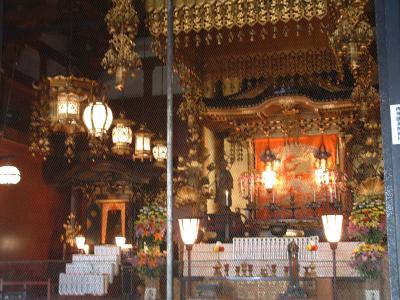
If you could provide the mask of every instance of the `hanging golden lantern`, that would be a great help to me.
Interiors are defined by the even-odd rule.
[[[132,143],[133,135],[131,127],[135,124],[134,122],[125,118],[125,115],[122,111],[120,114],[120,118],[113,120],[114,127],[112,131],[112,139],[113,143],[112,152],[118,155],[129,155],[131,150],[130,146]]]
[[[272,190],[276,182],[276,173],[274,169],[274,166],[275,162],[278,162],[276,156],[272,151],[269,146],[261,153],[260,159],[266,164],[265,170],[263,171],[261,176],[263,185],[268,191]]]
[[[50,134],[62,132],[67,135],[65,143],[66,147],[65,156],[70,163],[74,157],[75,139],[75,135],[86,131],[81,118],[81,112],[83,108],[83,104],[92,97],[92,90],[98,86],[97,82],[81,77],[59,75],[59,76],[50,77],[41,79],[38,83],[33,84],[33,88],[39,92],[40,100],[35,103],[31,118],[30,131],[30,146],[29,148],[33,155],[38,154],[42,155],[45,160],[50,153],[50,142],[49,138]]]
[[[53,131],[61,131],[70,134],[86,131],[82,123],[80,112],[82,108],[82,104],[90,98],[92,93],[93,87],[98,84],[94,81],[84,78],[79,78],[72,76],[64,77],[66,76],[56,76],[54,77],[48,77],[47,82],[40,85],[43,94],[44,91],[49,99],[50,115],[51,126]]]
[[[167,145],[165,140],[161,137],[160,137],[153,141],[154,148],[153,146],[152,153],[154,158],[158,164],[159,165],[163,165],[165,161],[167,158]]]
[[[315,163],[315,180],[317,185],[319,186],[323,185],[327,185],[334,181],[334,173],[328,170],[328,160],[331,155],[326,149],[326,148],[323,142],[323,136],[322,138],[321,144],[318,150],[314,153]]]
[[[276,181],[276,172],[273,170],[271,162],[269,162],[266,167],[264,171],[262,173],[262,181],[264,185],[267,190],[271,190],[274,186]]]
[[[76,93],[70,92],[67,93],[63,92],[57,95],[57,99],[51,103],[51,115],[53,120],[62,124],[77,124],[80,119],[80,109],[79,107],[81,102],[79,97]]]
[[[143,124],[139,127],[141,128],[135,132],[135,148],[133,158],[134,160],[139,159],[144,162],[144,159],[150,159],[150,161],[152,157],[151,144],[151,139],[154,134],[149,130]]]
[[[104,101],[100,100],[96,100],[96,101],[88,104],[83,113],[83,120],[90,135],[101,138],[102,136],[107,134],[107,132],[111,125],[113,120],[113,116],[112,111],[108,105]]]

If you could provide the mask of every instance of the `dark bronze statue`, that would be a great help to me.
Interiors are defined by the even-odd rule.
[[[298,256],[299,248],[297,244],[293,241],[288,244],[289,267],[289,286],[287,290],[279,299],[282,300],[293,299],[300,300],[307,299],[307,296],[303,290],[300,286],[299,279],[299,267]]]
[[[216,194],[216,202],[218,205],[218,210],[221,211],[225,209],[223,208],[230,207],[232,204],[232,197],[231,197],[233,186],[233,178],[229,170],[227,170],[227,163],[224,159],[221,163],[221,168],[217,179]],[[228,195],[227,197],[226,191],[228,191]]]

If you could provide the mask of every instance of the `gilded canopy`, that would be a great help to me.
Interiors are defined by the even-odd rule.
[[[213,29],[221,30],[225,28],[231,29],[234,27],[243,28],[244,26],[265,25],[268,23],[275,24],[279,22],[284,22],[305,20],[309,21],[314,18],[322,19],[327,15],[328,9],[327,0],[216,0],[212,1],[204,0],[176,0],[174,3],[174,32],[175,34],[205,31],[209,31]],[[146,0],[146,9],[149,15],[149,28],[153,36],[166,35],[167,29],[167,9],[164,1],[156,0]]]
[[[310,76],[315,74],[340,72],[339,64],[329,44],[327,32],[331,22],[332,13],[331,3],[327,0],[217,0],[213,1],[197,0],[177,0],[174,5],[175,65],[186,71],[186,75],[179,74],[181,79],[189,74],[192,81],[204,84],[209,81],[215,82],[233,78],[240,80],[251,78],[271,77],[275,78],[289,76]],[[165,57],[165,40],[167,21],[167,13],[164,1],[154,0],[146,0],[146,7],[148,15],[148,27],[155,40],[156,53],[161,57]]]

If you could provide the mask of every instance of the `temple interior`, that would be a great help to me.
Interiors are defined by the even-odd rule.
[[[382,134],[375,4],[373,0],[173,0],[172,40],[168,40],[168,1],[148,0],[3,0],[1,4],[1,24],[0,213],[0,299],[219,299],[334,299],[390,299]],[[167,255],[167,229],[171,221],[173,273]],[[170,283],[174,297],[167,298]],[[167,112],[170,107],[172,122],[168,123]],[[168,66],[169,53],[173,53],[172,64]],[[393,112],[399,122],[400,111]]]

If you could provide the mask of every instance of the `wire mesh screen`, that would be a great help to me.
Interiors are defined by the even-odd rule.
[[[341,9],[331,7],[332,1],[305,1],[297,11],[294,6],[302,1],[286,1],[284,5],[266,0],[254,9],[253,1],[212,1],[212,8],[199,0],[199,11],[178,9],[177,18],[199,15],[197,19],[176,23],[173,126],[174,196],[174,299],[230,299],[234,300],[267,299],[362,299],[371,300],[390,299],[383,194],[382,190],[383,168],[379,113],[376,89],[374,53],[355,61],[356,52],[347,53],[351,47],[343,47],[340,58],[332,48]],[[165,64],[164,10],[152,7],[163,3],[157,1],[21,1],[6,1],[4,12],[7,31],[3,38],[2,81],[4,132],[0,137],[0,159],[8,157],[21,170],[21,182],[15,186],[0,186],[0,299],[166,299],[165,233],[166,221],[166,110],[167,78]],[[274,138],[290,149],[300,149],[285,161],[285,170],[308,191],[306,196],[296,184],[279,195],[265,183],[262,173],[269,164],[284,162],[272,146]],[[321,140],[329,135],[335,141],[329,153],[335,180],[329,178],[322,193],[315,195],[313,162],[323,159],[323,142],[302,143],[302,139]],[[344,216],[342,236],[334,256],[324,234],[321,214],[338,213]],[[196,244],[189,249],[182,244],[178,217],[201,216]],[[103,18],[116,3],[126,4],[125,36],[113,39],[118,28],[110,26]],[[113,66],[112,54],[102,63],[106,51],[125,39],[124,48],[139,69],[128,66]],[[232,22],[244,18],[251,23],[222,26],[214,19],[211,31],[206,25],[209,10],[216,19],[229,21],[231,2],[239,12]],[[260,190],[245,191],[240,180],[245,175],[250,180],[254,174]],[[254,142],[262,138],[267,146],[258,154]],[[293,256],[287,250],[293,240],[299,249]],[[254,11],[267,22],[251,17]],[[102,122],[97,122],[96,116],[103,116]],[[82,246],[76,238],[84,238]]]

